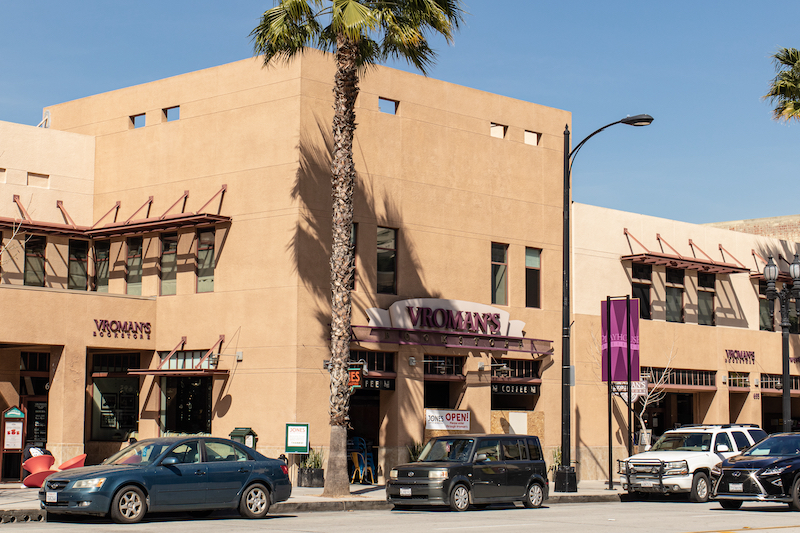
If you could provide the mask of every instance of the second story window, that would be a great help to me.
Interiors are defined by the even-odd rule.
[[[197,272],[197,293],[214,292],[215,261],[215,232],[212,228],[211,230],[203,230],[198,233]]]
[[[684,322],[683,304],[684,282],[684,269],[666,268],[666,320],[669,322]]]
[[[650,295],[652,275],[652,266],[647,264],[633,263],[631,272],[632,282],[632,298],[640,300],[640,318],[649,320],[651,317],[651,300]]]
[[[161,295],[172,295],[176,294],[177,268],[177,258],[178,236],[174,233],[161,235],[161,249],[160,272],[161,283],[160,292]]]
[[[507,305],[508,298],[507,295],[507,256],[508,245],[500,243],[491,243],[492,290],[492,304],[503,305]]]
[[[68,280],[68,289],[77,290],[86,290],[88,281],[88,241],[70,240],[69,245]]]
[[[526,248],[525,264],[526,270],[526,307],[537,308],[541,308],[540,286],[541,282],[540,273],[540,264],[541,250],[534,248]]]
[[[389,228],[377,227],[377,293],[382,294],[397,294],[397,230]]]
[[[94,265],[95,269],[94,286],[94,291],[106,293],[108,292],[109,273],[110,241],[97,241],[94,245]]]
[[[773,320],[770,312],[773,305],[774,307],[774,302],[766,298],[767,288],[767,284],[766,280],[759,280],[759,329],[762,331],[774,331]]]
[[[715,286],[716,276],[712,273],[698,272],[698,324],[715,326]]]
[[[42,236],[28,236],[25,242],[24,286],[28,286],[45,287],[45,260],[46,238]]]
[[[126,293],[129,295],[142,295],[142,249],[143,239],[139,237],[127,239],[127,252],[126,275],[127,289]]]

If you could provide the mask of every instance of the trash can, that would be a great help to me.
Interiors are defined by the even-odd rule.
[[[235,428],[229,435],[231,439],[255,450],[258,439],[257,435],[252,428]]]

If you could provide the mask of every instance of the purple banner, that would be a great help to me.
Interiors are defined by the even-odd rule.
[[[626,300],[612,300],[610,304],[611,314],[610,326],[611,338],[611,375],[612,381],[628,381],[627,354],[627,334],[628,330],[627,319],[627,307]],[[639,299],[630,299],[631,366],[630,381],[640,381],[639,354]],[[608,381],[608,364],[607,360],[608,354],[608,330],[607,301],[601,301],[601,334],[602,356],[602,381]]]

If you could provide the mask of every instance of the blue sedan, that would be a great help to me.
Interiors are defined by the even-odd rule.
[[[292,487],[288,477],[288,469],[283,461],[268,458],[249,448],[228,439],[193,436],[189,437],[168,437],[142,440],[124,449],[98,465],[62,471],[48,476],[38,494],[42,508],[53,514],[63,513],[109,515],[116,523],[137,523],[149,512],[188,511],[201,516],[218,509],[238,509],[241,515],[248,518],[264,518],[272,503],[288,500]]]

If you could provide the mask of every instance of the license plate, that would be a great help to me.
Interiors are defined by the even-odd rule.
[[[729,483],[728,487],[730,492],[743,492],[743,483]]]
[[[55,492],[46,492],[46,499],[45,497],[46,502],[57,502],[57,493]]]
[[[405,497],[410,497],[411,495],[411,488],[400,488],[400,496]]]
[[[654,486],[654,482],[652,481],[641,481],[640,483],[641,487],[652,487]]]

